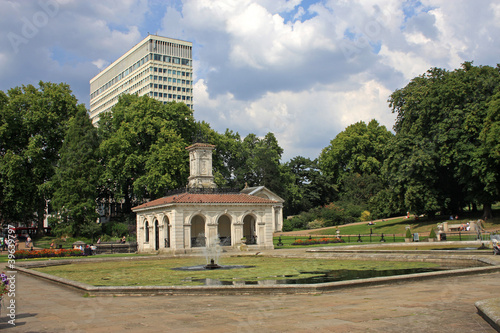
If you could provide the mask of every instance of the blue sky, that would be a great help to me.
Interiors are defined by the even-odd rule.
[[[465,61],[494,66],[500,62],[500,5],[498,1],[398,0],[319,1],[283,0],[189,0],[161,1],[109,0],[91,1],[69,0],[2,0],[0,4],[0,90],[6,91],[12,87],[46,81],[68,83],[81,103],[89,104],[89,80],[108,64],[112,62],[150,33],[192,41],[194,46],[194,87],[195,119],[206,121],[220,133],[228,128],[244,136],[251,132],[263,137],[268,132],[274,132],[284,150],[283,162],[297,155],[316,158],[335,136],[352,123],[374,119],[391,130],[395,118],[388,107],[387,99],[394,90],[404,87],[411,79],[432,67],[439,67],[453,70]]]

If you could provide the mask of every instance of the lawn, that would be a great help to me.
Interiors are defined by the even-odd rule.
[[[286,277],[305,278],[319,275],[323,272],[342,269],[367,270],[371,269],[380,270],[390,270],[412,268],[434,268],[439,266],[435,263],[413,262],[330,260],[322,259],[278,258],[259,256],[246,256],[242,257],[225,257],[220,260],[222,265],[248,265],[256,267],[224,270],[184,271],[172,270],[172,268],[204,264],[204,257],[174,258],[155,260],[134,260],[91,263],[83,263],[39,268],[35,270],[76,281],[98,286],[138,286],[161,285],[167,286],[180,285],[203,285],[198,279],[214,279],[226,281],[250,281],[283,279]]]
[[[367,235],[371,232],[374,234],[394,235],[404,235],[407,226],[409,225],[412,233],[417,233],[427,235],[433,227],[437,232],[437,224],[447,221],[446,217],[430,219],[424,217],[417,220],[412,218],[408,219],[402,218],[388,220],[376,221],[374,225],[368,225],[368,222],[364,223],[339,226],[340,234],[343,235]],[[500,230],[500,210],[496,210],[492,213],[495,217],[483,223],[483,227],[487,230],[492,231]],[[450,222],[454,224],[465,224],[471,220],[476,220],[480,218],[480,213],[476,214],[472,214]],[[336,235],[336,228],[332,228],[315,231],[311,231],[310,234],[315,235]]]

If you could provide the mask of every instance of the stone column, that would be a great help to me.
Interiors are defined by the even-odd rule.
[[[237,223],[233,223],[233,236],[234,238],[233,245],[236,245],[241,244],[241,239],[243,236],[243,223],[241,222],[235,222]]]

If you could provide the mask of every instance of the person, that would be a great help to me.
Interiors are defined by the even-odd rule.
[[[99,238],[97,242],[97,244],[100,244],[101,242],[101,238]]]
[[[54,241],[52,241],[50,245],[50,249],[54,249]]]
[[[122,244],[126,243],[126,236],[123,236],[121,242]]]
[[[29,235],[28,235],[26,239],[26,245],[25,243],[27,249],[28,248],[30,247],[31,239]]]
[[[500,255],[500,248],[498,244],[498,241],[496,240],[494,240],[492,246],[493,247],[494,255]]]

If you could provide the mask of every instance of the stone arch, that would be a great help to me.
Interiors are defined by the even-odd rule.
[[[257,219],[255,215],[253,214],[247,214],[243,219],[243,235],[246,239],[246,244],[250,245],[253,244],[257,244]]]
[[[154,247],[155,251],[159,250],[160,237],[159,234],[160,234],[159,229],[159,223],[157,219],[155,217],[154,222]]]
[[[222,214],[224,215],[219,216],[217,220],[217,233],[218,233],[221,244],[221,245],[228,246],[232,245],[231,237],[232,231],[231,229],[232,221],[231,217],[227,214]]]
[[[146,218],[145,220],[144,227],[144,241],[145,243],[149,243],[149,222]]]
[[[199,214],[195,214],[191,219],[191,247],[205,247],[206,241],[206,219],[203,215]]]
[[[171,246],[171,227],[170,223],[169,218],[166,214],[163,218],[163,224],[162,222],[164,233],[164,247],[166,248],[170,248]]]

